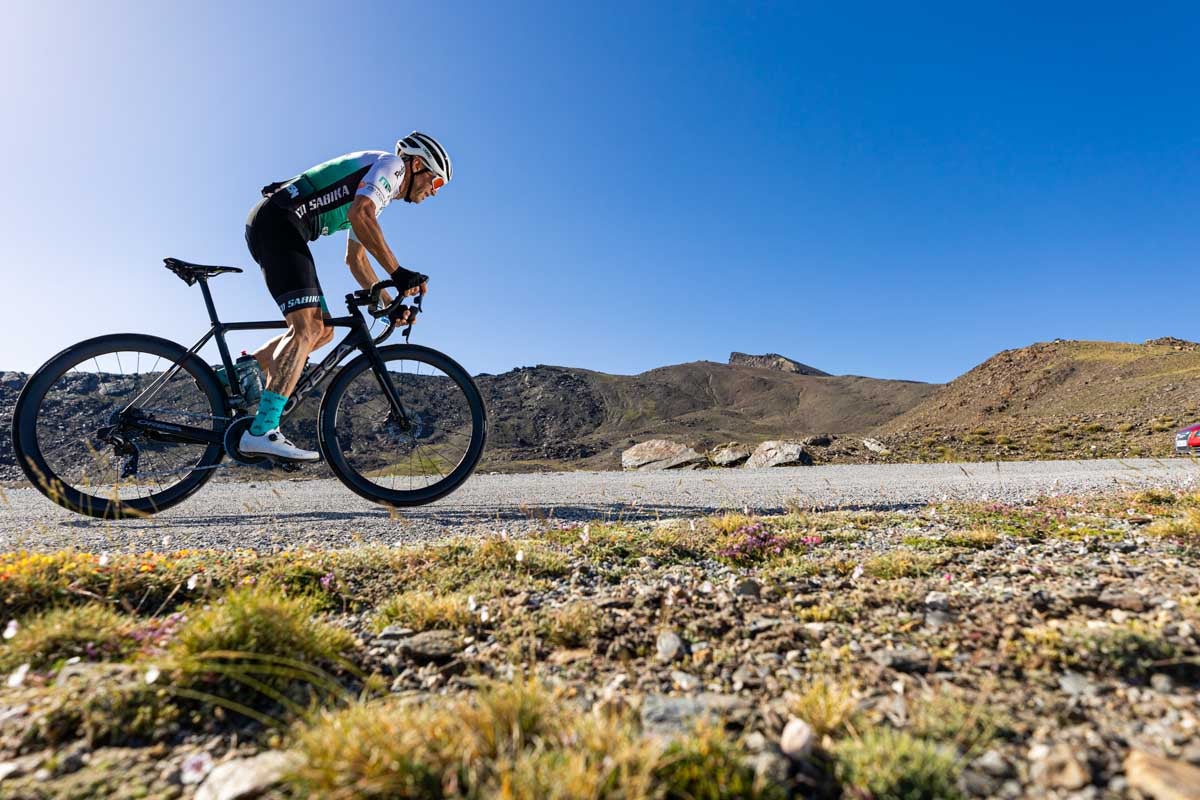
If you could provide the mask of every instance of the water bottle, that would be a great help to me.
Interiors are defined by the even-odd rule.
[[[261,369],[254,357],[243,351],[235,363],[235,369],[241,390],[248,404],[253,404],[259,401],[263,388]]]

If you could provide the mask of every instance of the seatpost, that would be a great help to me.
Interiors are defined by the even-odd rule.
[[[202,291],[206,306],[212,325],[222,362],[230,378],[230,388],[234,391],[240,393],[240,389],[235,389],[234,366],[225,341],[224,329],[218,318],[214,303],[205,276],[199,275],[197,279]]]

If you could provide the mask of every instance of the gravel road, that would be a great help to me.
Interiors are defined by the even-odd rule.
[[[94,551],[200,548],[251,548],[270,550],[306,545],[332,549],[366,542],[393,544],[460,534],[478,534],[506,529],[511,533],[545,525],[547,520],[647,520],[713,513],[722,509],[781,511],[794,504],[806,508],[904,508],[949,499],[1019,502],[1050,494],[1069,494],[1155,487],[1181,488],[1200,480],[1200,466],[1189,459],[1091,460],[1087,461],[888,465],[836,465],[815,467],[638,473],[598,472],[474,476],[452,496],[423,507],[392,512],[363,500],[333,479],[210,483],[181,505],[145,520],[103,521],[76,515],[56,506],[29,487],[0,493],[0,550],[75,548]]]

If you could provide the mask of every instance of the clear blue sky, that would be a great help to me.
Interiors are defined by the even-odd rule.
[[[1194,277],[1200,238],[1200,50],[1200,10],[1195,3],[764,3],[547,3],[43,2],[10,8],[0,37],[3,97],[0,267],[5,275],[0,369],[30,369],[72,341],[106,332],[138,329],[191,344],[207,324],[199,294],[160,267],[163,256],[252,268],[213,283],[225,319],[270,318],[276,312],[243,242],[244,218],[262,185],[353,149],[386,149],[414,127],[437,135],[455,158],[454,182],[422,207],[393,203],[379,220],[401,263],[434,276],[417,340],[450,353],[474,373],[544,363],[626,373],[697,359],[724,361],[731,350],[782,353],[833,373],[947,381],[1001,350],[1055,337],[1136,341],[1168,334],[1200,340]],[[313,245],[331,306],[355,285],[343,263],[344,233]]]

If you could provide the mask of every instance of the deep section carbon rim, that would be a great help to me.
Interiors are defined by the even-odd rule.
[[[220,431],[225,424],[223,391],[209,370],[177,344],[153,337],[129,334],[103,337],[76,345],[55,357],[32,376],[19,401],[14,421],[15,441],[23,470],[38,489],[59,504],[88,515],[113,517],[136,513],[151,513],[183,500],[211,476],[211,469],[221,458],[221,446],[169,440],[122,420],[121,412],[133,410],[141,420]],[[151,392],[146,391],[181,358],[181,367]]]
[[[376,375],[365,358],[351,363],[334,381],[321,407],[321,441],[331,468],[354,491],[377,502],[408,506],[430,502],[453,490],[472,472],[482,453],[486,434],[486,417],[479,391],[469,376],[454,360],[427,348],[399,344],[378,351],[409,419],[407,429],[393,412]]]

